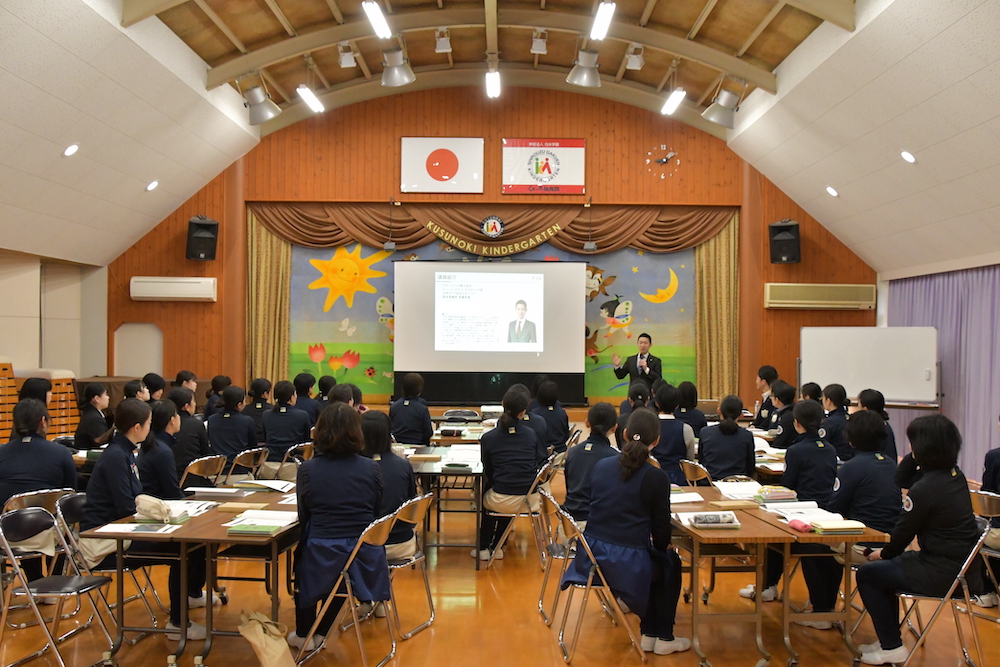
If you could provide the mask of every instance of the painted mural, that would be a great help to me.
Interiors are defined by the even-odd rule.
[[[290,376],[303,372],[334,376],[338,382],[356,383],[366,395],[391,395],[393,390],[393,290],[395,261],[438,260],[478,262],[482,258],[462,252],[445,243],[436,242],[417,249],[392,253],[354,243],[338,248],[316,249],[294,246],[292,259]],[[513,256],[512,261],[588,261],[586,286],[581,298],[586,300],[586,328],[580,333],[586,337],[586,394],[595,397],[626,396],[628,379],[618,381],[613,372],[612,354],[625,357],[635,353],[637,336],[646,331],[653,339],[652,353],[662,359],[664,379],[675,384],[684,380],[695,381],[694,312],[695,294],[693,249],[669,254],[655,254],[629,249],[601,255],[579,255],[544,245]]]

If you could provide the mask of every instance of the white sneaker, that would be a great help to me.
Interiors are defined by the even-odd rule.
[[[889,663],[901,663],[905,662],[909,655],[909,650],[904,645],[890,650],[879,650],[867,652],[863,652],[861,658],[861,663],[872,665],[877,665]]]
[[[984,608],[990,608],[998,606],[998,596],[996,592],[990,592],[982,595],[973,596],[972,600],[975,605]]]
[[[204,593],[201,597],[188,597],[188,603],[189,609],[194,609],[206,607],[207,597]],[[217,606],[221,604],[221,600],[213,591],[212,596],[212,602],[213,606]]]
[[[294,629],[287,637],[287,643],[292,647],[296,649],[301,649],[305,643],[305,638],[298,636]],[[306,648],[306,652],[310,652],[322,645],[326,638],[324,635],[314,634]]]
[[[766,588],[765,588],[761,595],[762,601],[766,602],[775,601],[778,597],[778,590],[776,586],[771,586]],[[756,595],[755,585],[752,584],[739,590],[739,596],[753,600]]]
[[[645,652],[651,652],[654,650],[656,642],[658,638],[654,636],[641,635],[640,644],[641,649]]]
[[[620,598],[616,598],[617,601],[623,613],[626,614],[630,613],[631,611],[627,604]]]
[[[858,648],[861,653],[868,653],[876,651],[881,651],[882,649],[880,642],[876,641],[876,642],[868,644],[859,645]]]
[[[374,607],[374,603],[370,601],[364,601],[357,604],[357,613],[359,618],[364,618],[370,615]]]
[[[380,601],[375,604],[374,611],[374,616],[377,618],[386,618],[387,614],[385,605],[383,601]]]
[[[186,636],[188,640],[204,640],[208,634],[204,625],[191,622],[186,630]],[[181,637],[180,628],[169,621],[164,628],[168,631],[166,635],[168,640],[179,641]]]
[[[490,551],[487,549],[478,550],[474,549],[470,552],[470,556],[474,558],[478,558],[481,560],[488,560],[490,556]]]
[[[829,621],[797,620],[795,624],[805,627],[821,630],[829,630],[833,629],[833,623]]]
[[[654,646],[653,653],[657,655],[666,655],[678,652],[683,652],[689,650],[691,646],[691,640],[687,638],[677,637],[672,640],[666,640],[657,638]]]

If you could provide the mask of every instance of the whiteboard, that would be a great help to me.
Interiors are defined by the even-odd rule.
[[[800,341],[800,384],[814,381],[822,387],[832,383],[842,384],[853,401],[863,389],[872,388],[881,391],[888,402],[921,403],[937,403],[938,374],[937,331],[932,327],[802,327]]]

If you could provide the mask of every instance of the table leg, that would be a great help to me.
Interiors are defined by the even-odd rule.
[[[790,626],[791,622],[790,618],[791,610],[790,594],[791,588],[791,569],[792,565],[791,550],[791,543],[784,543],[783,548],[784,559],[783,568],[782,620],[783,637],[786,649],[790,656],[788,661],[789,667],[793,667],[798,663],[799,655],[792,647],[790,639]]]
[[[482,519],[482,505],[483,501],[482,492],[482,476],[476,476],[473,478],[474,488],[474,496],[476,500],[475,514],[476,518],[475,524],[475,534],[473,540],[476,546],[474,548],[478,553],[479,547],[479,543]],[[477,552],[475,560],[475,567],[477,571],[480,570],[481,559],[479,558]],[[440,518],[439,520],[439,532],[440,530]]]
[[[109,651],[105,652],[104,657],[105,664],[112,664],[112,659],[118,652],[121,648],[124,642],[125,623],[124,614],[124,605],[123,601],[125,596],[124,591],[124,541],[121,539],[116,539],[116,598],[115,618],[117,626],[116,633],[112,646]]]
[[[842,588],[844,595],[844,608],[843,635],[845,644],[851,653],[855,663],[857,663],[861,656],[860,651],[853,642],[851,631],[851,614],[852,608],[851,604],[853,592],[853,580],[851,575],[852,571],[851,563],[854,542],[845,542],[844,559],[844,567],[843,584]]]
[[[762,667],[770,662],[771,656],[764,646],[762,634],[763,628],[763,604],[762,593],[766,587],[765,559],[768,548],[766,544],[757,543],[755,547],[755,591],[759,592],[754,596],[755,608],[755,634],[758,650],[762,657],[757,663],[757,667]]]
[[[179,628],[180,638],[179,643],[175,652],[167,657],[167,664],[172,667],[176,665],[178,657],[182,655],[186,647],[187,639],[186,633],[189,621],[189,613],[188,598],[187,594],[189,582],[188,561],[188,546],[186,542],[180,542],[179,547],[180,573],[180,593],[179,597],[180,611],[180,621]]]
[[[271,617],[273,621],[278,622],[278,617],[280,600],[278,584],[279,585],[278,577],[280,553],[279,552],[277,539],[271,539],[271,561],[272,565],[269,574],[271,578]]]
[[[700,590],[700,570],[699,566],[700,558],[700,542],[698,538],[692,537],[691,566],[691,582],[692,600],[691,604],[692,626],[692,645],[700,660],[701,667],[708,667],[710,663],[701,646],[699,631],[700,631],[699,622],[700,608],[695,591]]]
[[[201,654],[193,659],[196,665],[203,664],[211,650],[214,624],[213,614],[214,610],[213,598],[217,577],[216,564],[217,544],[205,544],[206,558],[206,579],[205,583],[206,607],[206,638]],[[186,601],[187,597],[187,589],[182,588],[181,595]]]

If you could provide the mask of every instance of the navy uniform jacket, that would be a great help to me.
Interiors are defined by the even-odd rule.
[[[182,476],[188,464],[195,459],[213,454],[205,426],[202,421],[184,411],[180,411],[181,423],[180,430],[175,436],[175,440],[173,448],[176,468],[178,476]]]
[[[894,480],[897,486],[899,486],[903,489],[909,489],[923,476],[923,472],[919,467],[911,451],[899,462]]]
[[[320,409],[327,406],[322,406],[317,400],[301,394],[297,396],[296,402],[294,407],[305,412],[310,417],[311,426],[315,424],[318,418]]]
[[[887,433],[887,437],[880,445],[879,450],[894,462],[898,461],[898,452],[894,432],[888,421],[886,421],[885,424]]]
[[[631,384],[637,381],[644,383],[647,387],[651,387],[657,380],[662,378],[662,363],[660,359],[651,354],[647,354],[647,369],[645,373],[640,372],[638,365],[638,354],[627,357],[622,367],[614,369],[615,376],[619,379],[624,379],[626,375],[630,378],[629,383]]]
[[[491,431],[484,433],[480,441],[485,480],[484,488],[491,488],[497,493],[513,495],[523,495],[527,494],[539,469],[548,456],[543,442],[525,421],[519,421],[512,427],[504,427],[501,422]]]
[[[590,506],[590,515],[585,534],[615,545],[640,549],[649,549],[651,540],[654,548],[664,552],[669,546],[671,537],[670,482],[665,472],[646,462],[628,481],[622,481],[618,457],[601,460],[595,465],[592,474]]]
[[[135,512],[135,497],[143,492],[134,455],[136,447],[124,434],[117,433],[112,439],[105,451],[97,460],[87,488],[87,498],[83,510],[81,530],[89,530],[116,520],[132,516]]]
[[[64,446],[50,442],[40,435],[36,433],[30,436],[17,437],[0,447],[0,506],[15,494],[46,489],[76,488],[77,479],[75,465],[69,450]]]
[[[531,412],[526,412],[522,421],[526,425],[533,429],[536,433],[540,443],[544,449],[546,445],[548,427],[546,422],[535,414],[533,417]]]
[[[687,440],[685,430],[690,431],[690,426],[669,416],[659,415],[660,440],[656,447],[651,450],[650,454],[660,463],[661,467],[668,475],[672,483],[682,486],[686,484],[686,479],[680,467],[680,460],[688,458]]]
[[[227,409],[210,417],[207,423],[208,436],[214,451],[218,454],[226,456],[228,464],[232,464],[236,456],[245,450],[257,447],[256,426],[252,418]],[[236,474],[246,473],[248,469],[242,466],[238,466],[232,471]]]
[[[794,427],[794,421],[793,412],[794,404],[790,404],[778,409],[772,411],[772,416],[767,428],[776,430],[777,434],[772,442],[770,443],[773,448],[786,449],[797,439],[798,435]]]
[[[415,477],[412,464],[407,460],[396,455],[390,451],[380,454],[374,454],[373,459],[379,463],[383,485],[382,495],[377,510],[377,517],[386,516],[396,511],[403,503],[417,495]],[[392,529],[387,544],[398,544],[410,540],[413,536],[413,525],[402,521],[397,521]]]
[[[982,490],[994,493],[1000,493],[1000,448],[995,448],[986,453],[985,459],[983,476],[982,481]],[[992,522],[993,528],[1000,528],[1000,518],[995,518]]]
[[[838,456],[843,462],[854,456],[855,450],[850,446],[847,435],[847,426],[848,416],[846,408],[839,408],[828,413],[821,425],[819,436],[834,447]]]
[[[707,420],[703,412],[696,408],[690,409],[678,407],[674,413],[675,418],[689,425],[692,429],[696,438],[700,438],[701,429],[707,426]]]
[[[892,531],[901,510],[902,498],[900,487],[894,483],[897,462],[879,451],[871,452],[856,451],[852,459],[841,466],[837,473],[832,495],[826,509],[841,514],[847,519],[857,520],[872,528],[888,533]]]
[[[570,449],[566,457],[564,470],[566,489],[566,500],[561,506],[578,521],[588,520],[589,514],[591,479],[592,472],[597,462],[605,458],[617,457],[619,452],[612,448],[608,438],[593,433],[586,441]]]
[[[269,450],[268,461],[279,462],[283,460],[284,455],[289,447],[302,443],[311,441],[310,433],[312,426],[308,414],[292,405],[285,404],[265,412],[262,417],[264,434],[264,442]]]
[[[221,412],[224,407],[221,402],[221,395],[217,393],[213,393],[208,398],[204,410],[204,416],[206,419],[216,413]]]
[[[155,434],[155,445],[151,451],[140,452],[137,457],[137,465],[143,493],[162,499],[183,499],[186,495],[180,490],[172,446],[175,438],[164,431]]]
[[[274,406],[266,401],[255,401],[248,404],[243,408],[242,413],[254,419],[257,429],[257,436],[258,442],[264,442],[266,438],[263,428],[263,415],[265,411],[269,410]]]
[[[332,458],[318,454],[298,467],[296,488],[299,520],[303,527],[304,535],[311,539],[336,538],[357,538],[375,518],[383,490],[380,466],[372,460],[357,454],[341,457]]]
[[[718,424],[704,428],[699,442],[698,459],[705,467],[713,480],[720,480],[732,475],[744,475],[752,477],[755,469],[755,449],[753,436],[746,428],[739,427],[733,434],[723,434]]]
[[[832,493],[837,473],[837,453],[831,445],[820,438],[819,434],[807,432],[799,435],[795,442],[788,448],[785,459],[786,468],[782,478],[782,485],[796,491],[798,501],[816,501],[820,508],[825,509]]]
[[[434,430],[426,403],[421,397],[402,397],[391,404],[389,411],[389,415],[392,425],[392,433],[397,443],[424,445],[429,445]]]
[[[83,410],[74,437],[74,448],[79,450],[92,449],[100,447],[96,440],[110,429],[105,415],[94,406],[88,405]]]
[[[763,429],[768,428],[769,422],[774,409],[773,403],[771,399],[770,392],[768,395],[763,401],[757,414],[751,424],[754,428]]]
[[[539,416],[546,423],[545,445],[557,452],[566,452],[566,443],[569,436],[569,423],[567,413],[557,400],[553,406],[538,406],[532,413]]]

